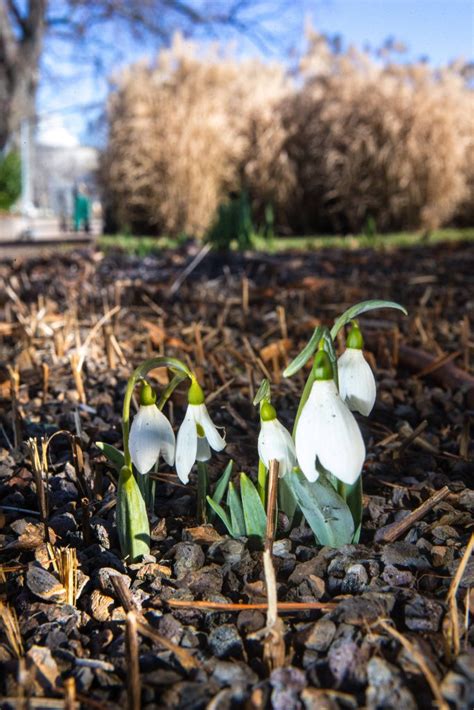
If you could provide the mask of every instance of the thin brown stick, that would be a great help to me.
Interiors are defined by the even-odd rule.
[[[64,710],[76,710],[76,686],[74,677],[70,676],[64,680]]]
[[[272,552],[275,534],[276,520],[276,505],[278,485],[279,463],[277,460],[271,460],[269,464],[268,486],[267,503],[267,521],[266,532],[265,549]]]
[[[448,614],[445,625],[444,633],[449,656],[456,657],[460,652],[461,644],[460,640],[461,634],[459,628],[458,608],[456,595],[470,557],[474,548],[474,534],[472,534],[463,556],[454,576],[449,589],[447,597],[448,609]]]
[[[423,420],[411,433],[410,435],[405,438],[398,449],[394,453],[394,458],[400,458],[403,453],[414,440],[427,428],[428,424],[428,420]]]
[[[444,486],[443,488],[436,492],[425,501],[417,508],[409,513],[406,517],[401,520],[386,526],[378,531],[375,536],[376,542],[392,542],[396,540],[408,530],[410,529],[413,524],[425,516],[428,512],[447,496],[450,492],[448,486]]]
[[[199,664],[190,653],[161,635],[149,624],[138,609],[133,597],[122,576],[118,574],[110,577],[113,587],[123,606],[126,611],[135,613],[138,632],[174,654],[182,666],[186,669],[197,668]]]
[[[127,686],[128,710],[140,710],[141,706],[141,688],[139,664],[139,643],[137,629],[137,620],[135,612],[131,611],[127,614],[125,638],[126,644],[127,668]]]
[[[144,619],[137,615],[137,632],[169,651],[173,653],[179,662],[185,670],[190,670],[199,667],[199,662],[187,650],[180,647],[161,635],[147,622]]]
[[[258,610],[267,611],[268,607],[268,603],[235,603],[196,601],[176,600],[170,599],[166,601],[167,606],[178,608],[192,608],[218,612],[240,612],[246,610]],[[277,605],[278,612],[302,612],[314,610],[331,611],[337,607],[337,603],[327,602],[279,602]]]
[[[400,643],[410,655],[413,661],[417,664],[424,676],[432,692],[437,704],[439,710],[449,710],[449,706],[443,698],[438,682],[428,665],[422,653],[405,637],[384,620],[381,620],[377,622],[383,629]]]

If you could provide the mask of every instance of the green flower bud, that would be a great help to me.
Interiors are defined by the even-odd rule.
[[[194,405],[199,405],[203,404],[205,400],[204,393],[202,389],[197,380],[193,378],[191,385],[188,392],[188,400],[189,404]]]
[[[268,401],[264,401],[261,406],[260,411],[260,416],[262,421],[273,421],[277,416],[275,408]]]
[[[140,405],[145,406],[152,405],[156,403],[156,395],[153,389],[147,382],[143,381],[141,386],[140,395]]]
[[[346,347],[349,348],[363,350],[364,342],[362,334],[356,321],[353,321],[346,340]]]
[[[315,380],[319,381],[328,380],[332,380],[334,376],[333,374],[333,370],[329,356],[326,351],[320,349],[316,354],[314,359],[313,368],[313,373]]]

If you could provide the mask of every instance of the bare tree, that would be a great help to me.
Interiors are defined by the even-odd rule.
[[[48,41],[56,40],[86,51],[87,60],[99,66],[101,50],[107,37],[122,38],[126,36],[134,41],[152,37],[160,42],[166,41],[177,28],[188,35],[200,26],[215,30],[220,26],[231,27],[240,32],[256,33],[255,24],[246,21],[245,15],[250,7],[253,13],[263,0],[171,0],[26,0],[0,0],[0,151],[18,132],[21,119],[34,117],[42,54]]]

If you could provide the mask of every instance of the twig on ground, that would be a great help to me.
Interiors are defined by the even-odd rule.
[[[127,686],[128,706],[129,710],[140,710],[141,706],[141,690],[139,660],[139,643],[137,631],[137,620],[135,612],[131,611],[127,613],[125,638],[126,642],[127,668]]]
[[[448,486],[444,486],[443,488],[437,491],[417,508],[409,513],[406,517],[401,520],[386,526],[377,531],[375,537],[375,542],[393,542],[410,529],[413,524],[425,516],[427,512],[433,508],[449,494],[449,490]]]
[[[165,601],[167,606],[178,608],[200,609],[202,610],[220,612],[239,612],[247,610],[259,610],[266,611],[269,605],[265,602],[261,603],[236,603],[216,602],[198,601],[176,600],[170,599]],[[337,603],[333,602],[277,602],[277,609],[279,613],[305,612],[314,610],[327,611],[331,611],[337,607]]]
[[[174,654],[184,669],[188,670],[199,667],[198,661],[187,651],[160,634],[148,623],[139,610],[130,591],[121,575],[117,574],[110,577],[114,589],[126,612],[134,612],[136,617],[137,631],[151,640]]]
[[[443,629],[447,649],[448,657],[455,658],[460,652],[461,644],[460,639],[461,635],[459,627],[459,622],[457,600],[456,595],[471,554],[474,548],[474,534],[472,534],[463,556],[451,583],[447,596],[448,612]]]
[[[449,710],[449,705],[444,699],[438,682],[428,665],[422,653],[404,636],[382,619],[376,623],[401,644],[410,656],[414,663],[419,667],[429,686],[436,701],[439,710]]]

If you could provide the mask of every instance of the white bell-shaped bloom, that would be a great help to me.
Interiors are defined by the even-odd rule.
[[[319,475],[316,465],[317,460],[327,470],[346,484],[353,484],[360,475],[365,457],[365,448],[361,433],[354,417],[339,395],[334,379],[315,380],[308,399],[302,410],[296,429],[295,443],[298,462],[301,469],[308,480],[315,481]]]
[[[362,349],[348,347],[338,360],[338,371],[340,396],[352,411],[357,411],[365,416],[369,415],[374,405],[376,397],[376,385],[373,373],[363,354]]]
[[[277,460],[279,463],[279,477],[282,477],[291,471],[297,464],[295,446],[292,437],[288,431],[276,417],[268,421],[262,420],[261,427],[258,439],[258,449],[259,457],[268,469],[271,460]]]
[[[129,447],[132,461],[139,473],[146,474],[151,470],[161,454],[170,467],[174,463],[175,447],[175,436],[170,423],[163,413],[159,410],[155,404],[140,405],[139,410],[132,422],[129,439]]]
[[[185,417],[178,432],[176,450],[176,471],[181,481],[186,484],[189,479],[190,472],[196,460],[203,461],[210,459],[210,448],[216,451],[221,451],[226,445],[225,439],[220,435],[211,419],[204,403],[196,404],[189,403]]]

